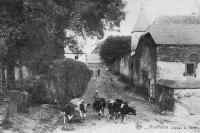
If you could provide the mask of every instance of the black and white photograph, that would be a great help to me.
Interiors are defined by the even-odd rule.
[[[0,0],[0,133],[200,133],[200,0]]]

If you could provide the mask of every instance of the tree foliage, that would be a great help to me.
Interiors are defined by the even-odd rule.
[[[115,26],[119,26],[121,20],[125,19],[125,13],[123,10],[126,4],[121,0],[0,0],[0,30],[3,30],[3,37],[9,44],[7,42],[7,48],[17,52],[13,52],[12,56],[6,56],[11,58],[16,57],[12,62],[18,62],[19,58],[22,58],[22,63],[31,68],[34,72],[39,73],[45,69],[45,65],[57,58],[64,58],[64,47],[67,46],[75,52],[79,50],[77,42],[75,39],[76,36],[88,37],[97,36],[98,38],[102,38],[106,29],[111,28]],[[66,36],[66,30],[72,31],[76,34],[72,36]]]
[[[100,47],[100,53],[99,53],[101,58],[107,65],[111,64],[120,59],[126,55],[131,52],[131,36],[110,36],[104,41],[103,41]]]

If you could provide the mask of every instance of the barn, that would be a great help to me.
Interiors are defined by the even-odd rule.
[[[133,65],[133,82],[137,87],[137,91],[142,94],[152,102],[162,104],[163,109],[174,110],[175,104],[180,104],[184,106],[191,114],[200,113],[200,107],[197,106],[197,100],[200,100],[200,37],[200,24],[152,24],[140,38],[136,48],[135,53],[132,58]]]

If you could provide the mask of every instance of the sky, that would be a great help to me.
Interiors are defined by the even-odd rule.
[[[200,2],[200,0],[130,0],[126,0],[128,3],[125,10],[128,12],[126,18],[126,20],[121,23],[120,29],[122,34],[130,34],[133,28],[142,5],[146,14],[147,20],[150,22],[148,23],[152,23],[154,19],[158,17],[160,15],[188,15],[192,13],[197,13],[198,11],[198,9],[196,5],[198,1]]]
[[[198,13],[199,11],[197,7],[197,6],[200,1],[200,0],[125,0],[127,3],[125,10],[127,13],[125,21],[122,21],[120,26],[119,29],[122,32],[106,31],[105,36],[106,37],[110,35],[131,35],[131,31],[133,28],[135,24],[140,10],[142,5],[143,5],[143,8],[146,14],[147,19],[151,24],[154,20],[154,19],[161,15],[189,15],[192,13]],[[95,42],[96,44],[97,40],[89,39],[86,41],[85,42],[86,44],[83,50],[85,52],[88,54],[92,52],[92,51],[95,47]],[[200,5],[199,3],[199,7],[200,7]]]

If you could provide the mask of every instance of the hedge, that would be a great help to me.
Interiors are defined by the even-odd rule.
[[[31,93],[32,93],[32,98],[34,103],[58,103],[62,105],[63,104],[67,101],[71,100],[73,98],[81,97],[84,93],[87,87],[87,85],[91,78],[91,71],[88,69],[87,65],[81,62],[75,61],[71,59],[64,59],[60,60],[56,60],[46,68],[48,69],[47,73],[42,75],[37,81],[34,86],[34,88]]]

